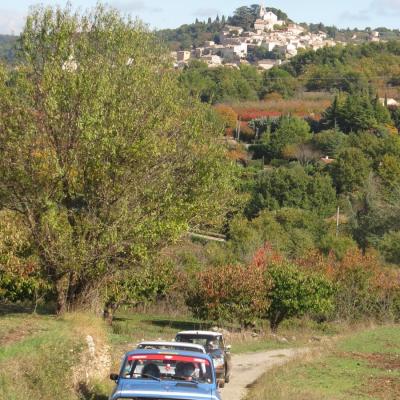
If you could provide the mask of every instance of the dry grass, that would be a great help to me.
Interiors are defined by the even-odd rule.
[[[329,107],[332,101],[332,95],[328,93],[308,93],[300,97],[289,99],[275,99],[253,102],[241,102],[229,104],[238,114],[244,120],[248,120],[261,117],[275,117],[286,114],[292,114],[304,117],[307,116],[313,116],[317,118]]]

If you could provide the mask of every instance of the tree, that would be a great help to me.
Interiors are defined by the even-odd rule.
[[[298,165],[294,168],[289,168],[281,167],[271,171],[265,171],[256,182],[253,191],[253,195],[248,207],[247,212],[249,216],[256,216],[262,209],[277,210],[282,207],[299,208],[306,210],[312,211],[325,217],[331,215],[334,211],[336,203],[336,194],[329,176],[323,175],[309,176],[302,167]]]
[[[378,170],[378,174],[381,179],[383,184],[382,191],[389,197],[400,190],[400,172],[399,159],[394,156],[389,154],[385,154],[379,166]]]
[[[72,13],[70,9],[35,8],[29,16],[21,37],[21,63],[15,71],[0,69],[0,207],[19,213],[29,232],[29,236],[42,268],[56,292],[58,312],[89,301],[96,294],[102,296],[104,287],[114,287],[115,280],[129,279],[131,270],[148,262],[159,248],[182,235],[191,225],[217,222],[227,204],[226,197],[230,191],[230,166],[217,139],[222,132],[209,108],[190,98],[180,89],[167,53],[155,37],[139,23],[124,19],[116,11],[99,5],[92,12],[83,15]]]
[[[297,145],[308,142],[312,137],[308,123],[305,120],[298,117],[289,116],[285,116],[280,119],[279,124],[277,128],[271,135],[270,145],[271,153],[273,156],[278,158],[283,156],[285,149],[289,146],[293,145]]]
[[[287,98],[293,95],[298,85],[296,79],[287,71],[277,67],[275,67],[268,71],[264,74],[263,89],[263,96],[274,92],[278,93]]]
[[[359,199],[353,206],[353,217],[350,221],[352,230],[352,235],[362,249],[365,250],[371,247],[380,248],[380,243],[387,233],[400,231],[400,189],[393,190],[390,196],[385,196],[385,192],[380,189],[380,185],[373,179],[368,179]]]
[[[252,28],[257,17],[257,7],[252,7],[242,6],[235,10],[233,16],[228,19],[228,23],[232,25],[241,27],[247,31]]]
[[[370,162],[358,148],[345,148],[338,156],[332,165],[332,169],[331,171],[333,179],[338,191],[341,193],[348,192],[352,192],[363,187],[367,179],[370,172]]]
[[[333,299],[334,291],[333,285],[323,276],[315,273],[311,274],[307,274],[303,272],[297,267],[291,264],[287,264],[269,268],[266,275],[267,285],[272,288],[267,292],[267,300],[270,304],[267,315],[270,321],[271,330],[276,331],[280,323],[284,320],[291,317],[299,317],[306,314],[314,314],[326,316],[333,311],[334,307]]]
[[[343,133],[338,130],[332,129],[330,130],[326,130],[314,135],[312,142],[315,147],[322,152],[324,156],[334,157],[342,150],[346,143],[346,138],[347,136]]]
[[[237,125],[238,117],[238,115],[232,107],[222,104],[220,104],[215,106],[215,111],[217,112],[223,123],[225,128],[235,129]]]

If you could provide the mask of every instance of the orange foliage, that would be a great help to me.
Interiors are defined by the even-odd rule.
[[[230,128],[232,129],[236,128],[236,124],[238,119],[238,116],[235,110],[231,107],[226,105],[221,104],[217,104],[214,108],[224,123],[226,128]]]
[[[274,95],[273,98],[268,97],[265,101],[240,103],[236,105],[231,106],[243,121],[249,121],[253,119],[270,117],[271,118],[276,118],[285,115],[290,114],[305,118],[306,117],[312,118],[318,120],[321,118],[321,114],[331,105],[331,98],[303,99],[293,99],[285,100]]]
[[[317,270],[323,273],[330,279],[337,282],[341,281],[346,277],[347,272],[358,269],[362,269],[370,273],[371,278],[371,282],[375,288],[379,289],[388,290],[396,288],[400,288],[400,272],[383,266],[376,252],[371,250],[364,253],[360,250],[351,249],[341,260],[337,260],[332,252],[329,256],[325,256],[317,251],[312,251],[306,256],[296,260],[296,264],[305,269]]]

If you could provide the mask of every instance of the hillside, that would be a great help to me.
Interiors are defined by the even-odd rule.
[[[170,49],[174,51],[179,50],[189,50],[201,46],[207,41],[214,41],[219,44],[221,40],[220,33],[227,26],[234,26],[239,27],[245,30],[249,30],[253,28],[259,14],[260,7],[257,3],[250,6],[243,6],[236,9],[232,16],[217,16],[216,19],[209,18],[205,20],[196,19],[196,22],[185,24],[175,29],[166,29],[157,31],[157,35],[164,40]],[[327,26],[321,23],[308,23],[298,22],[307,32],[313,33],[324,32],[330,38],[342,43],[361,44],[371,40],[371,32],[378,32],[381,40],[396,40],[400,39],[400,30],[381,27],[361,29],[355,28],[340,29],[335,26]],[[279,9],[271,7],[266,7],[266,11],[274,13],[281,20],[288,24],[293,22],[285,12]]]
[[[12,63],[14,61],[15,57],[15,51],[14,49],[16,44],[17,38],[17,36],[7,35],[0,35],[0,60],[2,60],[8,63]]]

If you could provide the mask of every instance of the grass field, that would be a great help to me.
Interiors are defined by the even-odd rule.
[[[371,329],[352,335],[335,343],[330,350],[324,349],[323,353],[311,356],[308,360],[299,360],[269,372],[253,387],[247,400],[318,400],[393,400],[400,399],[400,326],[395,326]]]

